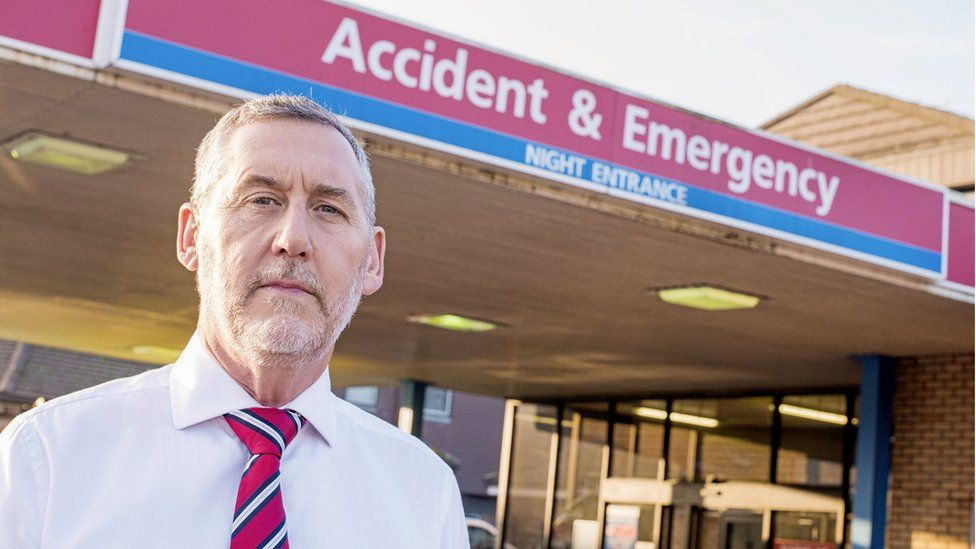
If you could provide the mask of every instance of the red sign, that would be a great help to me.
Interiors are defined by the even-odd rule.
[[[307,93],[370,129],[388,129],[431,146],[535,173],[541,170],[566,183],[665,208],[932,277],[943,277],[944,192],[935,186],[909,182],[839,157],[704,117],[393,20],[319,0],[256,1],[129,0],[119,66],[156,75],[186,76],[219,92],[246,95],[285,91]]]
[[[974,242],[976,238],[974,224],[974,209],[970,206],[955,203],[951,203],[949,207],[948,236],[948,249],[947,280],[970,287],[974,287]]]
[[[91,59],[93,54],[101,0],[1,0],[0,5],[0,42],[30,50],[32,45],[51,50],[54,54],[61,53]],[[4,38],[16,40],[23,44],[12,43]]]

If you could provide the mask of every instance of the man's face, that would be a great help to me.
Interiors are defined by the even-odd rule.
[[[196,224],[195,263],[184,261],[188,268],[198,268],[198,286],[201,298],[201,317],[220,338],[240,351],[258,357],[314,357],[330,349],[353,315],[362,295],[372,294],[382,285],[384,233],[370,225],[359,186],[359,166],[350,145],[336,130],[322,125],[292,120],[264,120],[241,127],[231,135],[226,149],[230,156],[225,176],[214,184],[209,198],[198,212],[181,213],[181,236]]]

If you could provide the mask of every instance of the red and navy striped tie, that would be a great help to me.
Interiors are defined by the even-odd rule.
[[[228,413],[223,416],[233,430],[248,449],[251,455],[245,465],[239,487],[235,508],[230,549],[277,549],[289,547],[280,484],[280,461],[283,451],[305,423],[305,419],[295,411],[272,408],[260,408],[256,407]]]

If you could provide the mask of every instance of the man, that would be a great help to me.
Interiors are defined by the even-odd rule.
[[[457,484],[449,467],[419,441],[332,395],[328,367],[337,339],[352,317],[362,296],[376,292],[382,284],[386,233],[374,224],[374,191],[366,155],[352,134],[332,114],[306,98],[278,95],[250,101],[226,114],[200,143],[191,200],[179,210],[177,256],[186,269],[195,271],[201,306],[196,332],[175,364],[59,398],[18,416],[0,436],[0,547],[204,547],[467,548],[468,542]]]

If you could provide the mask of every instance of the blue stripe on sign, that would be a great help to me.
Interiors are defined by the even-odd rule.
[[[225,57],[147,36],[133,31],[125,31],[120,57],[128,60],[258,94],[285,91],[304,94],[327,106],[343,106],[335,111],[354,119],[467,149],[525,165],[525,149],[527,141],[429,113],[401,106]],[[688,187],[688,206],[695,209],[762,226],[924,269],[936,273],[941,273],[941,253],[769,207],[676,181],[668,180]],[[568,153],[588,159],[583,176],[585,178],[594,159],[573,153]]]
[[[785,232],[926,269],[935,273],[941,273],[941,253],[933,251],[837,225],[800,216],[770,207],[741,200],[711,191],[688,186],[688,203],[695,208]]]

